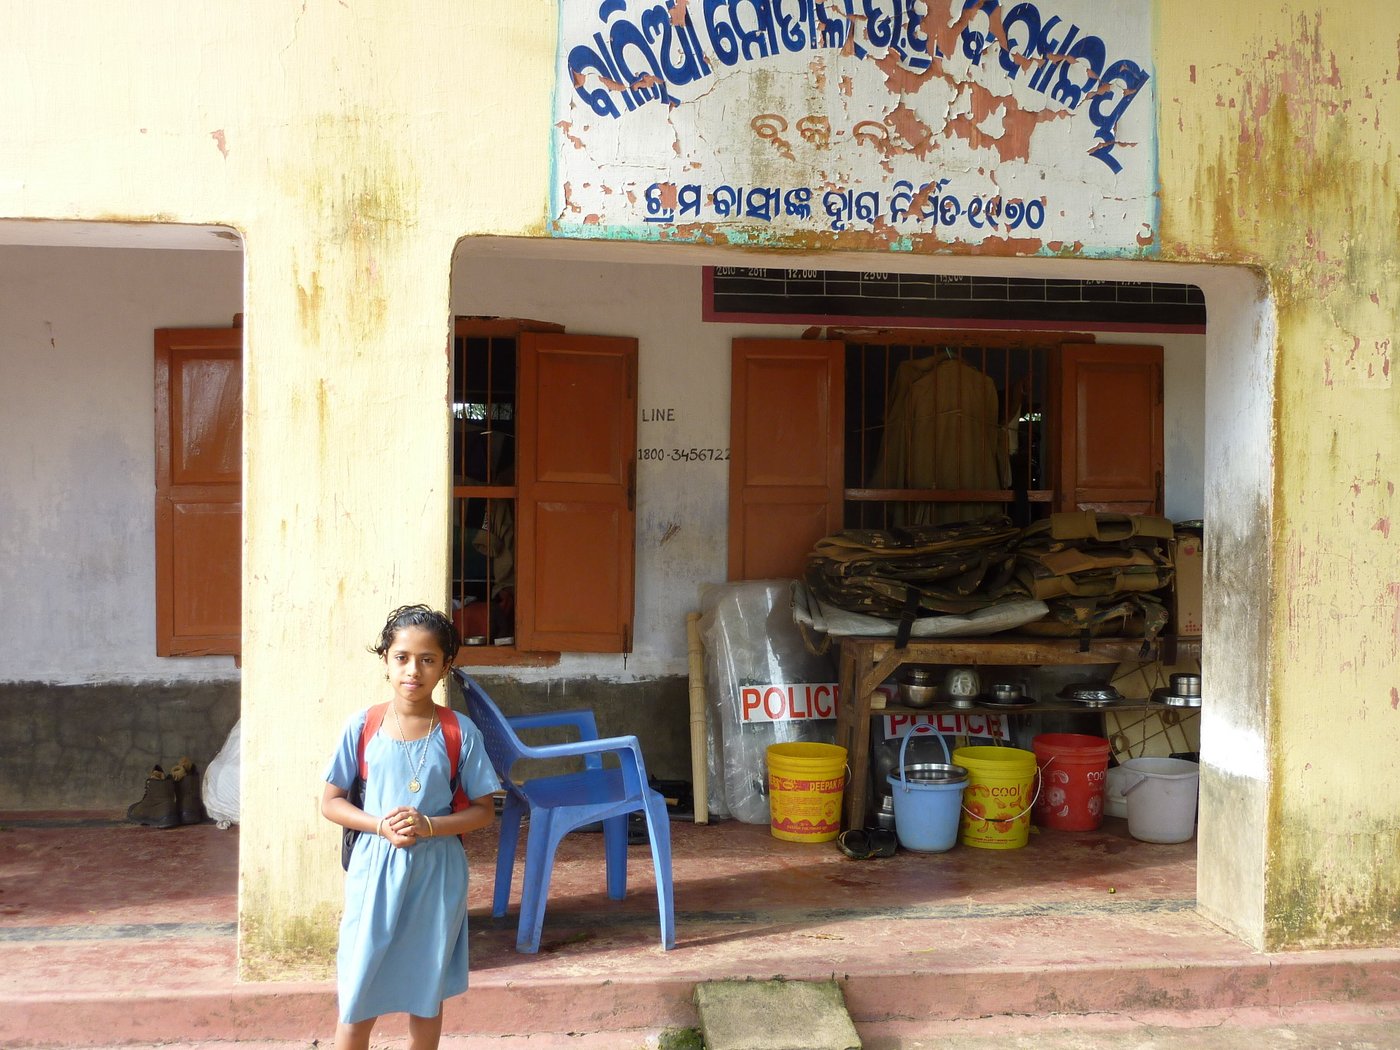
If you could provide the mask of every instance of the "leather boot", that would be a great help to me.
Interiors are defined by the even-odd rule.
[[[128,808],[126,816],[128,821],[139,825],[166,828],[179,826],[180,821],[175,782],[157,765],[147,777],[143,798]]]
[[[200,777],[189,757],[184,757],[172,769],[171,776],[174,786],[179,822],[184,825],[203,823],[207,817],[203,803]]]

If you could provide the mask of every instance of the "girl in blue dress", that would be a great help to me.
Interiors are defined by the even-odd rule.
[[[408,1012],[410,1050],[434,1050],[440,1043],[443,1000],[468,988],[467,862],[459,835],[490,825],[494,819],[492,794],[501,786],[490,765],[479,730],[464,716],[433,701],[434,689],[447,674],[458,645],[455,629],[448,617],[423,605],[401,607],[391,613],[373,650],[382,659],[392,694],[378,732],[365,743],[367,777],[363,810],[347,799],[358,769],[357,745],[368,714],[363,710],[348,721],[326,774],[320,811],[330,822],[361,831],[348,865],[337,961],[339,1012],[335,1050],[367,1050],[375,1021],[386,1012]],[[452,812],[452,777],[440,720],[454,718],[460,727],[461,748],[456,776],[470,804]]]

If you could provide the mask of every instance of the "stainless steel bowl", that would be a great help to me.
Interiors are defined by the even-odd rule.
[[[899,696],[903,705],[916,708],[924,708],[932,706],[936,700],[938,689],[936,685],[922,685],[904,681],[899,684]]]
[[[895,826],[893,807],[893,799],[891,795],[887,794],[881,797],[880,807],[876,815],[877,826],[887,830],[893,830]]]
[[[968,779],[968,770],[962,766],[944,763],[917,763],[904,765],[903,779],[911,783],[928,784],[951,784]],[[889,782],[897,785],[901,777],[897,768],[889,776]]]

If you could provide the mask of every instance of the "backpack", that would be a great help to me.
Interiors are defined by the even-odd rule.
[[[347,795],[352,804],[363,809],[367,767],[365,753],[367,742],[378,732],[388,708],[388,702],[369,707],[357,741],[357,776]],[[457,812],[467,807],[470,803],[459,781],[457,771],[462,745],[461,728],[453,710],[449,707],[446,712],[452,717],[443,717],[439,719],[450,768],[453,792],[451,810]],[[347,870],[354,845],[363,832],[344,827],[342,837],[342,867]],[[465,834],[461,838],[465,849]]]

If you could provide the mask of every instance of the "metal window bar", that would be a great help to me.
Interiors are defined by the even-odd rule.
[[[1013,520],[1043,516],[1052,498],[1045,472],[1045,417],[1050,355],[1055,345],[1036,341],[989,344],[907,335],[887,340],[851,340],[847,342],[846,528],[887,528],[914,520],[954,520],[960,516],[996,513],[989,505],[1002,505]],[[934,361],[956,360],[967,370],[936,395],[934,407],[956,418],[943,432],[945,447],[936,449],[932,433],[891,432],[890,416],[903,369],[907,388],[912,374],[931,377],[938,368]],[[980,461],[986,450],[969,443],[983,440],[955,421],[985,415],[985,406],[966,403],[978,385],[973,374],[984,376],[995,387],[997,440],[1005,440],[1005,479],[999,466],[993,487],[965,485],[967,471],[959,469],[970,453]],[[952,483],[917,487],[893,482],[907,481],[911,470],[889,468],[900,460],[894,443],[901,440],[926,457],[920,477],[945,472]],[[935,469],[929,470],[928,456],[933,458]],[[984,467],[979,477],[991,478]]]
[[[496,565],[505,552],[493,526],[503,502],[513,522],[516,496],[514,468],[515,381],[517,345],[516,336],[492,332],[482,335],[460,334],[454,337],[453,370],[453,517],[450,592],[454,619],[465,644],[494,644],[498,636],[513,634],[513,623],[504,623],[498,599],[502,580]]]

